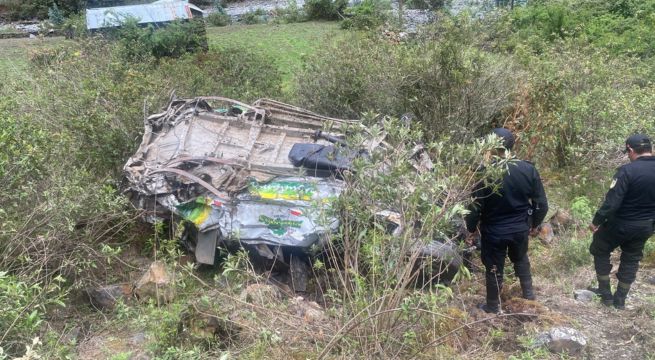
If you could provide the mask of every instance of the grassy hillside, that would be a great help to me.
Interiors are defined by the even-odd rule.
[[[244,47],[254,51],[269,59],[276,64],[283,77],[283,90],[288,93],[293,92],[293,76],[300,71],[306,58],[312,55],[321,48],[332,45],[345,36],[346,32],[340,29],[336,22],[304,22],[297,23],[274,25],[265,24],[251,25],[241,25],[222,27],[209,27],[208,32],[210,46],[220,49]]]
[[[539,333],[557,325],[575,327],[589,337],[585,358],[654,358],[655,288],[646,281],[655,274],[655,247],[651,241],[631,299],[635,306],[620,314],[595,302],[583,303],[573,300],[571,292],[594,284],[587,225],[610,182],[612,169],[628,160],[620,151],[625,137],[636,130],[655,134],[655,73],[652,34],[655,29],[655,1],[568,0],[530,2],[531,6],[496,10],[483,18],[441,16],[438,23],[409,38],[377,29],[361,32],[339,30],[337,23],[314,22],[209,28],[210,52],[157,57],[171,47],[186,50],[183,34],[128,28],[114,42],[98,38],[0,40],[0,250],[0,347],[5,354],[24,355],[27,344],[44,359],[124,359],[144,355],[158,359],[367,358],[486,359],[566,359],[534,345]],[[313,259],[311,289],[301,297],[263,271],[256,271],[244,253],[225,254],[217,267],[195,268],[184,255],[176,236],[181,223],[146,225],[121,192],[121,168],[141,140],[144,114],[154,113],[167,103],[172,88],[182,97],[217,94],[249,102],[259,97],[280,98],[328,115],[360,118],[372,135],[385,133],[389,148],[359,163],[348,179],[348,189],[337,205],[344,226],[328,240],[328,255]],[[417,245],[453,234],[470,200],[470,191],[494,144],[483,138],[495,126],[507,126],[517,134],[516,154],[535,162],[545,181],[552,208],[562,210],[551,232],[532,240],[530,252],[539,302],[519,299],[516,280],[508,263],[503,303],[506,314],[492,318],[474,308],[485,296],[478,255],[470,269],[461,268],[451,285],[414,286],[413,256]],[[86,290],[109,284],[133,284],[155,258],[163,262],[174,277],[170,302],[127,297],[102,311],[88,304]],[[408,161],[417,143],[424,144],[435,168],[417,175]],[[374,214],[378,208],[402,210],[400,236],[389,235],[389,224]],[[366,0],[354,14],[374,17],[373,3]],[[410,126],[396,118],[409,111],[414,115]],[[496,176],[503,169],[490,165],[484,168]],[[631,346],[606,347],[617,339]]]

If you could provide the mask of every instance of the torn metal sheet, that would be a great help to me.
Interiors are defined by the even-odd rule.
[[[193,99],[173,99],[164,111],[145,118],[145,130],[140,146],[124,167],[126,183],[125,190],[136,206],[146,211],[146,218],[153,221],[169,218],[173,215],[187,219],[195,225],[199,232],[196,250],[201,249],[202,262],[209,262],[213,254],[207,250],[210,245],[225,240],[235,240],[245,244],[298,247],[307,248],[318,242],[324,234],[335,231],[338,227],[338,220],[331,212],[331,205],[345,187],[337,173],[348,168],[349,162],[361,152],[348,150],[344,141],[348,127],[359,126],[357,121],[329,118],[290,105],[262,98],[252,105],[221,97],[202,97]],[[307,145],[320,151],[304,152],[290,160],[291,150]],[[349,156],[335,160],[330,157],[338,151]],[[215,230],[221,239],[215,241]]]

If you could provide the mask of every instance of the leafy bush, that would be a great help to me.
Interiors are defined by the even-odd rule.
[[[232,23],[232,17],[227,14],[223,12],[217,12],[217,11],[209,14],[206,19],[209,23],[213,26],[221,27],[229,25]]]
[[[571,213],[574,218],[575,219],[581,222],[590,222],[593,216],[593,210],[590,202],[587,197],[582,196],[580,197],[576,197],[573,201],[571,205]]]
[[[415,145],[423,136],[420,131],[406,126],[396,119],[380,118],[367,113],[362,121],[367,125],[369,136],[378,137],[384,129],[391,149],[372,154],[372,159],[355,164],[356,171],[346,178],[348,191],[338,199],[342,223],[341,233],[330,240],[327,252],[335,264],[327,268],[315,263],[315,271],[331,280],[324,288],[330,303],[340,304],[333,309],[338,322],[353,325],[344,332],[333,336],[328,345],[322,348],[322,354],[329,354],[332,349],[338,348],[339,355],[348,358],[356,357],[366,348],[368,357],[411,358],[441,336],[456,327],[452,319],[462,319],[464,313],[457,309],[449,309],[446,305],[453,293],[451,289],[440,285],[426,285],[421,289],[414,289],[419,271],[414,268],[418,249],[435,239],[447,239],[454,233],[469,200],[471,187],[476,181],[476,170],[483,159],[483,154],[498,144],[485,140],[471,145],[452,145],[441,142],[428,144],[428,151],[435,166],[434,171],[417,173],[407,161]],[[385,231],[389,224],[375,213],[384,209],[399,211],[400,231],[394,236]],[[427,263],[423,271],[436,277],[443,275],[442,269],[431,269]],[[354,137],[353,144],[359,144],[364,138]],[[381,334],[377,336],[361,336],[361,334]],[[467,271],[461,271],[460,278],[464,278]]]
[[[7,11],[10,20],[14,20],[45,19],[48,17],[50,7],[53,6],[53,1],[49,0],[3,0],[2,5]],[[81,12],[85,7],[85,1],[79,0],[58,0],[57,4],[61,10],[61,14],[65,16]]]
[[[118,190],[122,164],[135,150],[143,131],[143,116],[160,108],[169,99],[171,88],[186,96],[218,94],[249,101],[262,96],[278,96],[280,89],[281,77],[268,58],[242,48],[225,51],[184,55],[177,61],[147,57],[141,62],[123,62],[123,45],[91,38],[33,55],[30,71],[8,78],[0,88],[0,189],[0,268],[7,272],[0,279],[0,325],[9,335],[1,342],[4,350],[24,350],[22,344],[35,334],[43,317],[43,309],[67,290],[84,288],[106,274],[110,266],[115,274],[127,273],[122,262],[106,260],[114,255],[101,250],[145,235],[134,228],[136,216]],[[62,293],[49,292],[57,282],[53,282],[57,275],[67,280]],[[14,309],[6,312],[1,304],[10,304]]]
[[[38,284],[27,283],[15,276],[10,275],[5,271],[0,271],[0,328],[3,333],[0,338],[0,355],[19,356],[24,352],[26,344],[30,344],[37,333],[44,320],[46,309],[51,306],[64,306],[62,300],[65,295],[60,286],[63,279],[59,277],[44,287]]]
[[[121,48],[120,52],[123,58],[127,61],[141,61],[150,56],[157,58],[170,57],[178,57],[188,52],[193,52],[207,49],[207,43],[206,32],[204,22],[198,20],[183,22],[174,22],[162,28],[156,28],[151,25],[144,28],[139,26],[136,19],[128,19],[118,28],[112,31],[112,37],[117,39]]]
[[[277,23],[296,23],[306,21],[307,19],[306,15],[302,9],[298,7],[296,0],[288,0],[287,7],[283,8],[276,8],[274,21]]]
[[[308,19],[315,20],[338,20],[342,18],[342,15],[348,4],[348,0],[307,0],[304,5],[304,9]]]
[[[437,10],[442,9],[449,5],[451,1],[449,0],[411,0],[407,1],[408,8],[420,9],[424,9]]]
[[[64,22],[64,16],[62,12],[59,9],[56,3],[54,3],[53,6],[48,9],[48,16],[50,23],[54,25],[56,27],[60,27]]]
[[[267,14],[265,10],[258,8],[258,9],[249,11],[244,14],[240,17],[240,21],[246,24],[250,25],[262,23],[267,23]]]
[[[198,54],[189,54],[179,59],[171,59],[162,62],[156,71],[156,77],[167,78],[169,85],[175,87],[179,96],[184,97],[191,97],[210,94],[218,94],[248,102],[261,97],[278,97],[281,93],[282,76],[269,58],[242,48],[233,46]]]
[[[346,9],[345,12],[348,17],[341,22],[341,27],[345,29],[355,29],[360,30],[373,29],[384,24],[388,17],[388,12],[390,9],[390,4],[383,0],[365,0],[353,7]]]
[[[86,23],[85,16],[80,14],[81,15],[72,15],[66,18],[61,26],[61,29],[67,39],[79,38],[89,36],[86,27]]]
[[[449,21],[446,18],[434,34],[448,34],[436,39],[431,35],[412,42],[396,44],[371,36],[363,39],[355,35],[332,48],[325,49],[312,60],[298,79],[298,91],[301,103],[317,111],[337,116],[356,118],[361,113],[369,110],[398,116],[411,111],[423,127],[427,139],[435,139],[446,136],[458,139],[479,135],[487,131],[493,124],[502,122],[504,114],[512,105],[512,100],[524,75],[515,65],[511,58],[493,55],[477,49],[466,32],[467,25],[463,20]]]

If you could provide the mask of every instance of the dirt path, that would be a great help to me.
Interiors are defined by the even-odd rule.
[[[583,269],[563,285],[559,285],[559,289],[554,287],[541,287],[538,292],[540,296],[539,301],[552,311],[560,313],[571,319],[573,325],[585,335],[588,341],[588,346],[585,357],[592,359],[652,359],[655,354],[655,284],[652,279],[655,275],[655,269],[641,269],[626,302],[626,310],[617,310],[612,307],[607,307],[596,301],[585,303],[573,299],[573,289],[584,289],[592,283],[595,275],[592,269]],[[554,279],[540,278],[535,278],[536,284],[547,284]]]

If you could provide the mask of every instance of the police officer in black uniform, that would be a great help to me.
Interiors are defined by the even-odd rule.
[[[625,308],[625,300],[636,275],[646,241],[654,233],[655,205],[655,158],[652,154],[652,142],[646,135],[636,134],[626,139],[625,150],[631,162],[620,167],[615,174],[604,201],[596,213],[590,226],[594,234],[590,252],[594,257],[594,263],[599,287],[596,290],[604,304],[621,309]],[[611,269],[610,254],[617,247],[621,248],[620,266],[616,275],[619,281],[615,294],[611,293],[609,273]]]
[[[548,210],[547,198],[538,172],[531,162],[510,158],[508,162],[508,168],[502,179],[502,183],[485,185],[482,181],[474,192],[474,202],[466,219],[466,225],[469,232],[474,232],[479,227],[481,235],[481,257],[486,269],[485,275],[486,285],[486,304],[481,304],[479,308],[489,313],[498,313],[500,309],[499,293],[502,287],[505,259],[507,254],[514,265],[515,273],[520,281],[523,298],[535,300],[528,254],[528,240],[530,232],[535,235]],[[498,156],[508,158],[514,143],[514,137],[508,129],[498,128],[492,131],[503,140],[504,149],[496,149]]]

